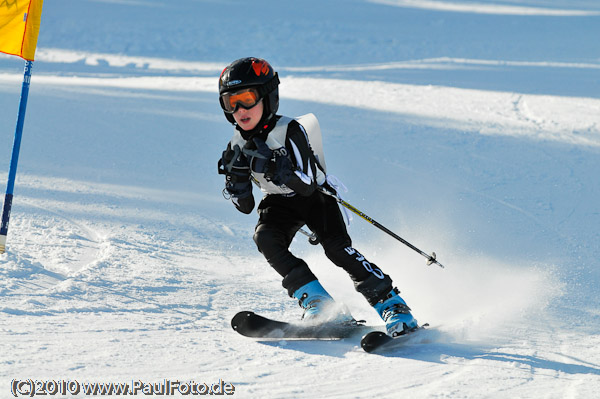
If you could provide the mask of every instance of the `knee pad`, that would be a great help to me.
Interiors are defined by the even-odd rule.
[[[259,225],[253,235],[253,239],[259,251],[268,259],[276,254],[288,249],[289,244],[286,241],[284,234],[278,230],[269,228],[264,225]]]

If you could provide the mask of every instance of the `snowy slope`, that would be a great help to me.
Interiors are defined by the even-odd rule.
[[[0,397],[9,397],[12,379],[61,380],[93,382],[227,381],[235,386],[234,397],[291,398],[317,397],[592,398],[600,388],[599,212],[600,134],[600,40],[600,5],[594,0],[452,1],[374,0],[284,2],[225,0],[146,0],[47,0],[34,68],[6,254],[0,256]],[[216,174],[216,163],[232,132],[217,103],[217,77],[226,63],[249,54],[267,58],[281,74],[281,113],[293,116],[314,112],[322,125],[328,168],[349,187],[346,200],[427,252],[435,251],[446,269],[425,266],[425,259],[357,218],[349,227],[356,247],[393,277],[419,320],[432,324],[426,340],[385,355],[366,355],[352,338],[341,342],[255,341],[240,336],[228,327],[231,316],[245,308],[283,319],[296,320],[302,312],[281,288],[280,279],[256,250],[251,238],[257,215],[243,216],[222,198],[223,178]],[[0,167],[0,181],[6,181],[24,61],[0,54]],[[308,262],[335,297],[349,305],[355,317],[377,324],[377,316],[353,289],[350,280],[300,235],[291,248]]]

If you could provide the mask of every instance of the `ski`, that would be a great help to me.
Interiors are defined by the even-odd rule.
[[[408,338],[423,330],[430,325],[426,323],[426,324],[415,328],[396,337],[393,337],[381,331],[372,331],[366,334],[361,340],[361,346],[365,351],[369,353],[393,349],[403,346],[409,342]]]
[[[333,323],[313,324],[289,323],[268,318],[257,314],[251,311],[243,311],[236,314],[231,321],[231,325],[234,330],[243,336],[255,338],[280,339],[342,339],[357,335],[363,334],[368,331],[372,331],[373,327],[368,326],[359,322],[349,325]]]

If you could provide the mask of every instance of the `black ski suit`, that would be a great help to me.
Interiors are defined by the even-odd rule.
[[[372,306],[392,290],[392,282],[389,276],[385,274],[375,264],[368,262],[353,246],[336,200],[318,190],[319,186],[326,187],[328,191],[335,192],[326,181],[326,176],[315,156],[308,141],[308,136],[303,126],[296,120],[276,115],[274,125],[254,135],[265,141],[271,150],[280,150],[283,146],[291,161],[292,173],[288,173],[289,179],[285,184],[278,185],[260,173],[255,172],[253,166],[256,161],[254,157],[241,154],[249,166],[250,178],[258,185],[265,195],[258,206],[259,219],[255,229],[254,240],[259,250],[270,264],[283,278],[282,286],[287,289],[290,296],[299,288],[316,279],[305,261],[296,257],[288,250],[294,236],[302,226],[306,225],[318,238],[327,256],[333,263],[342,268],[351,276],[357,290],[362,293]],[[252,185],[248,184],[244,193],[230,192],[235,205],[242,213],[250,213],[254,207],[254,199],[251,193]],[[253,149],[253,143],[247,132],[236,130],[228,148],[233,148],[236,144],[241,148]]]

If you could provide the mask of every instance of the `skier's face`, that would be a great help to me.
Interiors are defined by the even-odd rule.
[[[240,128],[246,131],[253,130],[261,119],[263,114],[264,105],[261,99],[256,105],[249,109],[246,109],[240,106],[237,111],[232,115]]]

